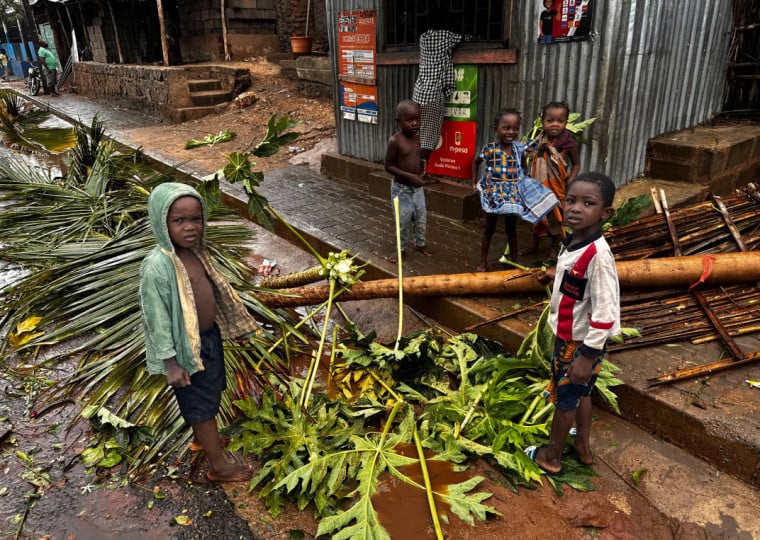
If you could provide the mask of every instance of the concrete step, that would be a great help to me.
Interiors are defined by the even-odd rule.
[[[294,56],[289,58],[285,58],[279,61],[282,73],[288,75],[297,76],[297,60]]]
[[[390,199],[390,186],[392,178],[384,169],[382,165],[339,155],[334,153],[327,153],[322,156],[321,167],[321,173],[331,179],[346,182],[356,188],[362,189],[379,198]],[[479,199],[469,186],[444,181],[430,185],[425,188],[426,198],[426,204],[428,211],[450,219],[461,221],[472,220],[481,214]]]
[[[648,141],[647,149],[646,170],[648,175],[667,180],[707,185],[710,191],[719,195],[727,195],[737,188],[756,178],[760,173],[760,126],[749,124],[738,129],[736,123],[726,124],[703,125],[658,137]]]
[[[194,106],[198,107],[207,106],[212,106],[231,101],[232,97],[232,92],[224,90],[207,90],[209,91],[190,92],[191,100]]]
[[[222,90],[222,83],[220,79],[188,79],[188,87],[191,93],[207,91]]]
[[[630,490],[637,492],[670,521],[673,527],[673,537],[677,539],[760,538],[760,492],[757,488],[722,473],[708,463],[654,436],[618,417],[601,410],[595,410],[591,434],[591,440],[596,462],[595,469],[600,476],[592,481],[603,492],[610,492],[612,501],[622,513],[630,514],[632,506]],[[638,482],[633,480],[633,471],[641,471]]]
[[[707,185],[673,181],[650,177],[641,177],[619,188],[616,192],[614,208],[618,209],[628,200],[644,194],[650,194],[651,188],[655,188],[658,193],[661,188],[665,193],[669,208],[674,208],[686,206],[706,200],[709,192]],[[655,213],[654,206],[651,202],[649,207],[638,217],[644,217]]]
[[[226,103],[220,105],[202,106],[181,108],[175,109],[174,113],[172,116],[171,120],[175,122],[183,122],[188,120],[192,120],[220,112],[221,108],[227,107]]]

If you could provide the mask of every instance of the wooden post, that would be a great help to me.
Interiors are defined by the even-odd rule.
[[[158,15],[160,31],[160,35],[164,65],[167,66],[169,65],[169,55],[167,39],[166,34],[166,30],[164,18],[164,14],[161,0],[156,0],[157,7],[158,11]]]
[[[108,7],[109,12],[114,32],[120,64],[124,64],[125,63],[121,45],[120,40],[119,33],[114,14],[111,5],[110,0],[105,0]]]
[[[79,53],[80,57],[79,60],[92,60],[92,48],[89,41],[90,40],[86,22],[85,21],[81,3],[79,5],[79,14],[82,27],[83,37],[82,35],[83,41],[79,46]],[[89,50],[89,55],[84,53]]]
[[[223,41],[224,57],[225,61],[231,61],[231,55],[229,49],[227,27],[225,11],[225,0],[221,0],[220,4],[221,6],[221,15],[222,33]]]

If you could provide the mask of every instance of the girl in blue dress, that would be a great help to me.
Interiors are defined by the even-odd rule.
[[[486,214],[486,223],[481,245],[481,259],[476,271],[483,272],[487,271],[488,253],[499,215],[505,215],[505,228],[511,260],[516,262],[518,250],[517,241],[517,217],[534,225],[550,212],[559,202],[553,192],[535,179],[525,175],[522,160],[525,147],[518,139],[521,121],[520,112],[514,109],[503,109],[497,115],[494,122],[496,141],[487,144],[473,162],[472,179],[473,188],[480,193],[481,206]],[[478,181],[478,174],[481,162],[485,164],[484,172]]]

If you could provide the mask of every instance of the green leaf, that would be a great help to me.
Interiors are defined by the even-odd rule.
[[[228,129],[220,131],[215,135],[211,134],[207,134],[203,139],[199,140],[191,139],[185,142],[185,149],[190,149],[202,146],[212,146],[218,143],[225,142],[232,140],[236,137],[236,134]]]
[[[484,478],[480,476],[475,476],[462,483],[449,485],[445,493],[438,493],[442,500],[449,504],[452,512],[465,522],[474,526],[474,521],[473,516],[482,521],[486,521],[488,514],[497,515],[501,515],[495,508],[481,504],[485,500],[491,497],[491,493],[482,492],[470,493],[473,490],[482,482]]]
[[[631,473],[631,477],[635,485],[639,485],[641,481],[643,476],[648,470],[648,468],[643,467],[645,468],[640,468],[635,470]]]

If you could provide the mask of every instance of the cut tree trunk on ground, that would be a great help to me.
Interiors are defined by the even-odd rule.
[[[725,283],[752,282],[760,280],[760,252],[733,253],[623,261],[616,263],[621,288],[666,288],[678,286],[688,286],[698,281],[704,276],[704,283]],[[403,294],[411,296],[456,296],[503,295],[540,292],[545,289],[530,273],[518,270],[496,272],[449,274],[403,278]],[[268,307],[292,307],[318,304],[326,301],[329,293],[329,285],[302,287],[284,290],[281,294],[259,293],[255,296]],[[339,301],[394,297],[398,295],[399,279],[384,279],[358,283],[339,296]]]

